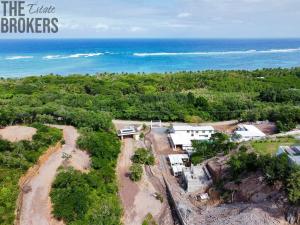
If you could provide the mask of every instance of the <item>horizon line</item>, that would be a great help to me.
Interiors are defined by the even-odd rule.
[[[219,40],[217,39],[238,40],[236,39],[243,40],[262,40],[267,39],[265,40],[276,39],[300,39],[300,37],[52,37],[48,38],[40,37],[27,37],[15,38],[17,37],[11,38],[5,38],[1,37],[0,40],[84,40],[82,39],[91,40],[122,40],[126,39],[130,40],[149,39],[149,40],[153,39],[168,40],[172,39],[177,40],[190,40],[188,39],[195,40],[205,40],[212,39]]]

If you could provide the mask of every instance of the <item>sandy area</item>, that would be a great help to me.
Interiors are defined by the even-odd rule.
[[[272,135],[276,133],[276,127],[275,123],[270,122],[268,123],[255,124],[255,126],[259,129],[264,133],[268,135]]]
[[[68,167],[72,166],[71,167],[75,168],[75,169],[85,173],[89,172],[90,166],[90,158],[87,152],[78,149],[74,149],[72,153],[72,157],[64,163],[64,166]]]
[[[79,150],[76,150],[76,141],[79,135],[77,131],[74,127],[68,126],[55,126],[58,128],[63,129],[65,143],[60,150],[53,153],[45,163],[40,167],[38,175],[29,180],[27,184],[32,190],[28,193],[24,194],[23,199],[23,203],[21,208],[20,217],[20,225],[60,225],[64,223],[55,220],[51,215],[51,201],[49,195],[52,183],[55,178],[57,171],[58,167],[63,164],[62,152],[72,155],[73,164],[74,163],[78,169],[84,170],[89,167],[89,162],[87,154],[83,152],[78,154]],[[82,162],[78,163],[78,158],[83,158]]]
[[[23,126],[9,126],[2,129],[0,129],[0,136],[4,139],[13,142],[17,142],[23,140],[32,140],[32,136],[36,133],[36,128],[29,127]]]
[[[144,173],[143,178],[140,182],[135,183],[130,180],[129,175],[129,168],[131,165],[131,158],[136,148],[141,147],[141,143],[137,142],[132,139],[128,138],[123,140],[122,152],[119,157],[117,169],[118,174],[119,186],[119,192],[121,199],[123,205],[124,211],[123,221],[125,225],[132,225],[141,224],[146,215],[150,212],[155,218],[159,215],[161,208],[162,204],[152,196],[156,192],[155,189]]]

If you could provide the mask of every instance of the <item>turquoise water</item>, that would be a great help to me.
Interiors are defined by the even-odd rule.
[[[187,70],[190,71],[213,69],[246,69],[251,70],[261,68],[267,68],[282,67],[287,68],[300,66],[300,39],[189,39],[91,39],[64,39],[62,40],[0,40],[0,76],[5,77],[19,77],[31,75],[42,75],[50,73],[65,75],[76,73],[88,73],[93,74],[99,72],[166,72]]]

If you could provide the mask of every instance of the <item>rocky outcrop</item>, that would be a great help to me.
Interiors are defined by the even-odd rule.
[[[227,165],[228,159],[229,161],[229,156],[219,156],[221,157],[216,157],[212,159],[210,159],[207,163],[207,168],[212,176],[212,177],[214,181],[218,181],[221,180],[229,175],[229,170],[228,172],[229,166]]]
[[[235,202],[241,202],[241,201],[245,202],[259,203],[271,198],[279,193],[282,187],[282,183],[277,183],[272,186],[268,185],[264,180],[263,176],[259,172],[251,175],[241,180],[238,184],[234,182],[230,182],[224,185],[224,188],[233,192],[234,192],[234,195],[232,200]]]
[[[298,207],[291,207],[289,208],[288,209],[286,215],[286,219],[289,223],[290,224],[300,224],[300,208]]]

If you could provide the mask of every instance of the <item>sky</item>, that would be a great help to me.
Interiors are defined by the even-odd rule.
[[[56,9],[55,17],[59,18],[59,33],[42,36],[49,38],[279,38],[300,37],[300,0],[37,0],[33,1],[27,0],[25,4],[35,3],[46,6],[50,5],[54,5]],[[19,38],[27,35],[0,35],[5,38]],[[35,34],[31,34],[26,37],[40,37]]]

